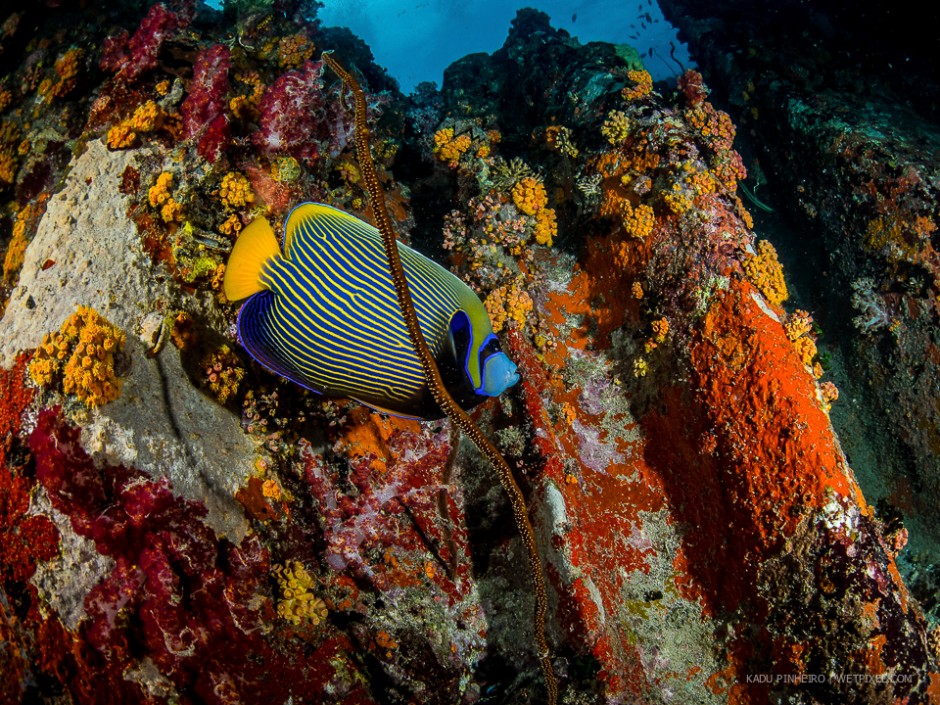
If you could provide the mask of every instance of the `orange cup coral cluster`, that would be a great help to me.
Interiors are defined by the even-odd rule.
[[[500,333],[508,322],[513,321],[522,328],[525,324],[528,316],[533,308],[533,302],[530,296],[523,290],[521,281],[516,281],[510,284],[496,288],[486,297],[484,304],[490,317],[494,332]]]
[[[115,373],[115,355],[123,350],[126,339],[125,334],[90,307],[80,306],[76,312],[65,322],[59,332],[46,334],[28,367],[29,376],[38,386],[50,387],[60,381],[64,394],[73,394],[90,407],[99,407],[119,397],[121,389],[121,380]]]
[[[220,403],[224,404],[235,396],[241,381],[245,375],[245,370],[238,363],[238,358],[228,345],[223,344],[219,349],[207,355],[202,361],[202,365],[208,386]]]
[[[617,145],[623,142],[629,137],[631,126],[630,121],[626,113],[620,110],[612,110],[607,116],[601,128],[601,133],[611,145]]]
[[[780,306],[789,296],[782,268],[775,249],[769,241],[762,240],[757,243],[757,253],[745,260],[743,266],[748,278],[761,292],[768,301],[775,306]]]
[[[537,244],[549,247],[552,246],[554,237],[557,233],[557,220],[555,210],[550,208],[542,208],[535,215],[536,222],[535,229],[535,240]]]
[[[23,263],[28,243],[31,223],[35,222],[44,210],[37,205],[29,204],[17,213],[13,227],[12,237],[8,246],[3,265],[3,282],[8,285],[14,282]]]
[[[181,222],[183,218],[183,212],[182,205],[173,198],[170,193],[173,177],[171,173],[167,172],[162,172],[158,177],[155,185],[149,189],[148,196],[149,202],[152,207],[159,209],[162,220],[167,223],[177,222]]]
[[[625,100],[638,100],[646,97],[652,93],[653,83],[651,75],[646,70],[630,70],[627,75],[633,85],[623,89],[621,94]]]
[[[547,196],[544,185],[541,180],[534,177],[527,177],[522,179],[513,186],[511,192],[513,201],[517,208],[523,213],[527,215],[535,215],[538,210],[544,207],[547,203]]]
[[[313,593],[314,579],[299,561],[291,561],[275,566],[273,572],[276,578],[281,596],[277,604],[277,612],[279,617],[294,626],[317,626],[326,619],[328,612],[325,602]]]
[[[296,34],[283,37],[278,41],[277,49],[278,63],[283,68],[295,69],[300,67],[304,62],[312,57],[315,50],[314,44],[308,37],[303,34]]]
[[[653,208],[645,204],[640,204],[635,207],[625,209],[623,220],[623,224],[626,231],[629,236],[636,239],[645,239],[651,234],[655,225],[655,221]],[[627,202],[625,205],[630,206]]]
[[[108,145],[111,149],[125,149],[135,145],[139,134],[144,134],[152,132],[159,128],[164,117],[162,111],[153,100],[147,100],[136,108],[132,116],[109,129],[106,140]]]
[[[223,177],[219,192],[219,196],[222,203],[227,209],[233,209],[242,207],[253,203],[254,199],[254,195],[248,180],[243,174],[236,172],[229,172]]]
[[[73,47],[68,50],[57,59],[54,65],[56,80],[46,79],[40,86],[39,93],[46,97],[61,98],[67,95],[75,88],[82,61],[84,57],[84,49]]]
[[[447,164],[452,168],[456,168],[461,157],[469,150],[472,145],[472,139],[469,134],[462,134],[456,137],[454,128],[449,127],[438,130],[433,136],[434,146],[433,152],[439,160]]]
[[[552,125],[545,129],[545,137],[546,143],[550,148],[566,157],[575,158],[579,155],[579,151],[573,142],[570,129],[560,125]]]

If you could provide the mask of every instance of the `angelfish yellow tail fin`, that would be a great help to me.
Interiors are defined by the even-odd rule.
[[[280,249],[270,223],[262,216],[251,222],[242,232],[238,238],[229,257],[223,280],[223,290],[226,298],[232,301],[240,301],[267,288],[260,282],[260,275],[264,264],[273,257],[280,254]]]

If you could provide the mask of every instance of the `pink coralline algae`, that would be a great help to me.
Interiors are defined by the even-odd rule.
[[[68,516],[76,533],[93,540],[98,551],[116,561],[113,570],[90,591],[85,600],[86,615],[76,637],[82,644],[70,650],[75,661],[62,671],[84,670],[83,678],[111,683],[114,702],[158,702],[142,693],[137,684],[119,677],[147,660],[160,672],[167,687],[176,690],[180,702],[232,703],[266,703],[287,701],[293,692],[322,693],[328,686],[339,694],[337,702],[370,702],[367,695],[337,672],[352,673],[356,667],[343,655],[352,648],[347,637],[328,629],[316,646],[306,645],[302,654],[271,629],[275,619],[270,597],[270,557],[255,535],[248,536],[237,546],[219,539],[201,519],[207,514],[204,505],[175,497],[166,479],[151,480],[135,469],[118,466],[98,468],[80,445],[78,429],[68,426],[55,410],[43,411],[29,442],[36,461],[36,474],[54,507]]]
[[[218,44],[200,52],[194,66],[194,73],[187,97],[181,107],[183,133],[186,138],[199,137],[198,150],[199,154],[211,162],[215,161],[230,139],[230,131],[228,118],[225,112],[225,97],[229,87],[228,73],[231,67],[230,52],[226,46]]]
[[[129,38],[126,30],[105,40],[100,65],[103,70],[115,72],[118,79],[127,82],[133,81],[147,71],[156,67],[159,53],[166,40],[183,27],[179,17],[162,4],[158,3],[151,7],[133,36]]]
[[[476,601],[467,533],[459,497],[443,478],[451,447],[446,430],[419,429],[414,422],[383,419],[362,410],[355,417],[368,416],[365,424],[354,426],[354,435],[338,442],[336,448],[349,454],[349,465],[328,463],[304,441],[299,451],[310,492],[320,508],[327,567],[335,609],[370,612],[364,605],[340,604],[344,584],[369,585],[392,610],[420,604],[421,608],[407,607],[413,613],[393,636],[401,646],[386,674],[404,687],[414,688],[417,682],[457,685],[482,644],[483,617]],[[377,437],[370,442],[362,432],[372,424],[380,425]],[[376,644],[379,659],[387,661],[389,650]],[[425,702],[436,701],[418,690],[413,694]],[[420,665],[410,659],[422,653]],[[453,625],[441,631],[437,624]],[[414,676],[419,670],[424,675],[418,680]]]
[[[300,70],[291,70],[280,76],[261,98],[260,107],[260,129],[254,136],[255,145],[267,154],[290,154],[298,158],[314,159],[318,155],[314,140],[317,129],[319,115],[323,112],[322,73],[323,62],[314,62],[307,60]]]

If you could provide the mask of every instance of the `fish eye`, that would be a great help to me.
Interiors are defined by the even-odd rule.
[[[490,334],[481,346],[479,353],[479,360],[480,370],[484,369],[487,359],[493,355],[502,352],[498,340],[494,334]]]

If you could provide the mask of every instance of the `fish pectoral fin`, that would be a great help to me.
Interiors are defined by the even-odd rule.
[[[266,289],[260,278],[262,269],[267,261],[280,254],[280,249],[270,223],[262,217],[254,220],[242,231],[232,250],[224,273],[223,288],[226,298],[232,301],[242,300]]]
[[[273,334],[272,308],[275,295],[267,290],[254,295],[245,302],[238,314],[238,335],[241,343],[255,361],[270,371],[321,395],[324,391],[315,387],[302,374],[284,346],[277,343]]]

